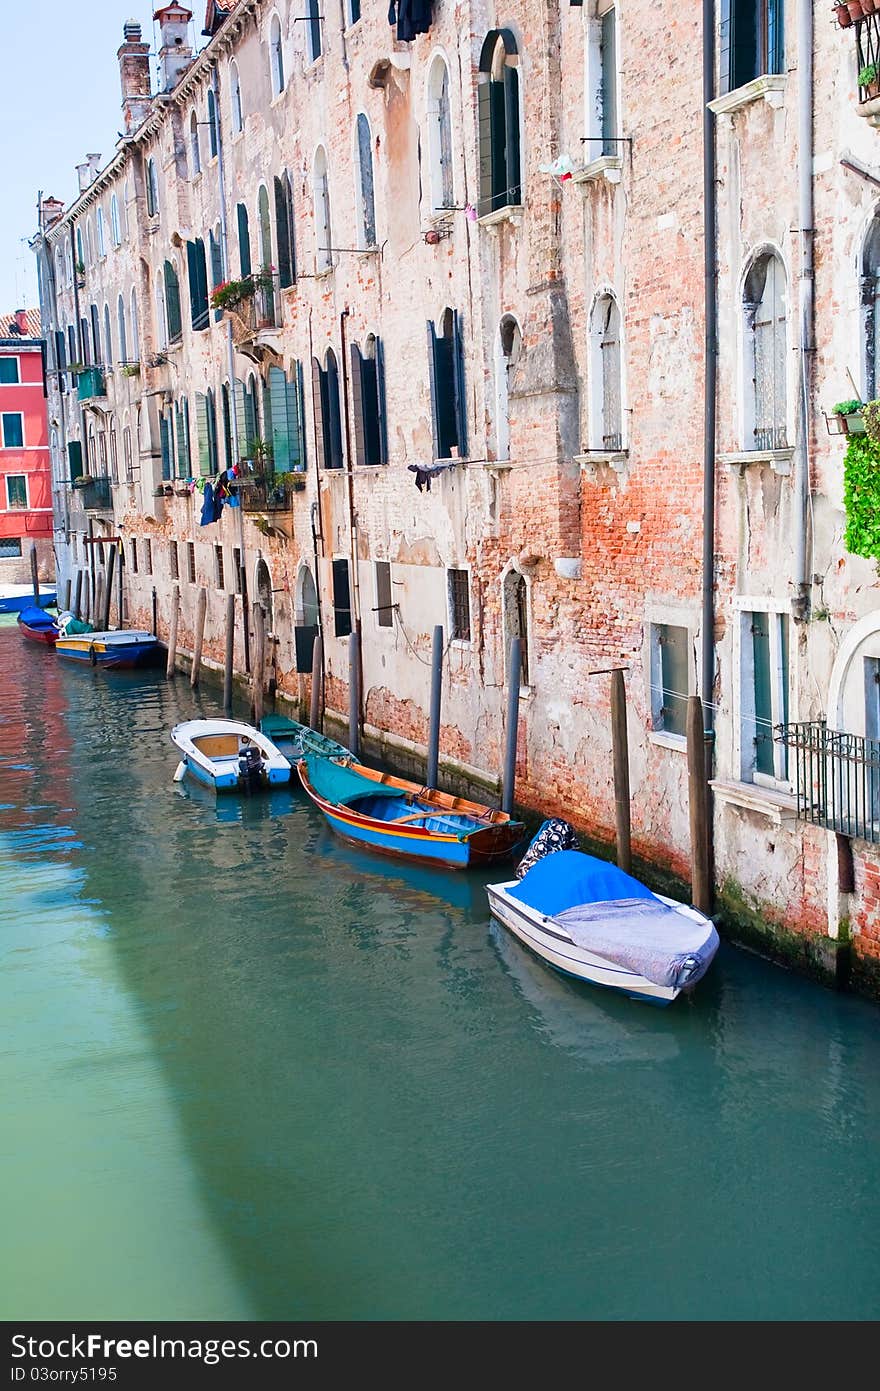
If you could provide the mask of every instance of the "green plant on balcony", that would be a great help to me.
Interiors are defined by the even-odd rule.
[[[863,403],[857,399],[850,399],[836,404],[833,408],[831,417],[826,416],[831,433],[856,434],[864,433]],[[837,430],[832,430],[831,421],[837,420],[838,426]]]
[[[139,375],[141,370],[140,362],[128,362],[122,364],[121,370],[126,377],[133,377]]]
[[[877,96],[880,92],[880,74],[878,74],[878,67],[876,63],[869,63],[859,70],[857,81],[860,91],[860,100],[865,101]]]
[[[852,554],[880,561],[880,444],[866,431],[860,434],[850,433],[844,460],[844,500],[846,519],[844,542],[847,550]],[[877,406],[880,413],[880,402],[870,403]]]
[[[81,362],[77,361],[75,362],[71,362],[68,367],[69,372],[74,375],[78,375],[86,370],[86,365]]]
[[[91,475],[85,474],[81,474],[72,480],[72,486],[75,488],[86,488],[96,481]]]
[[[211,307],[220,310],[236,308],[243,300],[252,296],[254,290],[252,277],[248,276],[237,280],[224,281],[213,288],[210,298]]]
[[[252,463],[255,473],[264,475],[271,470],[274,456],[272,443],[259,437],[255,437],[247,441],[245,458]]]

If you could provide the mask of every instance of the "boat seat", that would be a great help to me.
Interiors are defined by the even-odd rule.
[[[209,758],[237,755],[239,751],[239,740],[237,735],[230,734],[204,736],[194,741],[194,746],[204,755]]]

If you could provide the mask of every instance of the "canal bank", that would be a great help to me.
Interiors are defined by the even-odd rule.
[[[214,695],[162,677],[78,672],[0,631],[0,841],[4,851],[0,927],[6,1260],[1,1301],[6,1318],[874,1318],[880,1200],[864,1163],[880,1142],[879,1045],[875,1007],[822,989],[725,944],[699,992],[662,1013],[554,978],[489,921],[481,874],[452,875],[387,864],[338,843],[296,792],[222,802],[171,780],[176,760],[167,732],[178,719],[218,710]]]

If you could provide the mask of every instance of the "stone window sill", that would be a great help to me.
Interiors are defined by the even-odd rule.
[[[731,115],[758,100],[763,99],[774,109],[782,107],[787,78],[785,74],[767,74],[758,77],[740,87],[709,102],[708,107],[717,115]]]
[[[686,737],[664,731],[653,730],[648,733],[649,742],[658,747],[669,749],[686,754],[687,750]]]
[[[574,460],[579,464],[582,472],[589,477],[596,479],[596,467],[605,465],[609,467],[619,474],[625,473],[629,458],[628,449],[607,451],[603,450],[591,450],[574,456]]]
[[[603,155],[587,164],[580,170],[572,174],[571,182],[579,184],[589,184],[603,179],[612,184],[620,183],[623,162],[622,157],[617,155]]]
[[[733,468],[738,467],[742,472],[746,466],[757,464],[762,465],[769,465],[777,474],[788,475],[791,470],[791,464],[794,454],[794,447],[770,450],[751,450],[719,454],[719,462]]]
[[[795,819],[797,812],[797,800],[792,794],[755,784],[715,779],[710,781],[710,786],[717,799],[722,802],[755,812],[766,817],[776,825],[780,825],[783,820]]]
[[[866,119],[870,125],[876,128],[880,127],[880,96],[876,96],[865,101],[860,102],[856,108],[858,115]]]
[[[524,208],[522,204],[515,205],[511,204],[495,210],[478,218],[479,225],[486,227],[493,227],[508,222],[515,226],[521,226]]]

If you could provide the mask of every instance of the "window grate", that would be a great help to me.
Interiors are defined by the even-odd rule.
[[[850,837],[856,837],[874,843],[880,842],[880,740],[828,729],[824,720],[783,724],[776,727],[776,733],[794,753],[797,814],[799,818]]]
[[[452,636],[454,640],[470,641],[471,636],[469,596],[469,575],[467,570],[451,569],[448,572],[448,583]]]

